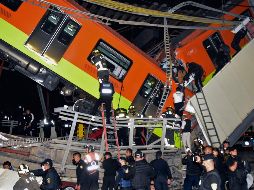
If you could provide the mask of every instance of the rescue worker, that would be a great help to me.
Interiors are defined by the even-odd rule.
[[[40,176],[43,178],[42,183],[40,186],[40,189],[43,190],[58,190],[60,187],[61,182],[60,177],[57,172],[55,168],[53,167],[53,163],[51,159],[45,159],[41,164],[41,169],[30,171],[36,176]]]
[[[78,152],[77,152],[73,154],[73,158],[72,163],[78,167],[76,167],[76,171],[77,183],[75,189],[80,190],[86,190],[87,188],[86,184],[88,173],[87,169],[87,165],[81,158],[81,154]]]
[[[104,170],[104,175],[103,179],[102,190],[113,190],[115,186],[115,182],[116,172],[117,171],[119,167],[119,163],[114,159],[112,158],[112,154],[109,152],[105,152],[104,157],[104,159],[102,163],[102,166]]]
[[[203,86],[202,82],[202,78],[204,73],[204,71],[201,65],[197,64],[198,63],[190,62],[192,63],[187,63],[188,72],[187,76],[192,76],[190,75],[194,74],[195,85],[197,89],[196,93],[197,92],[200,92]]]
[[[95,115],[98,109],[98,107],[100,107],[103,102],[106,110],[106,120],[107,124],[111,124],[110,118],[111,114],[111,106],[113,98],[114,93],[114,91],[115,93],[113,84],[109,81],[109,71],[107,67],[106,61],[103,56],[102,56],[98,50],[95,50],[91,59],[92,63],[97,67],[97,72],[98,78],[100,85],[99,90],[100,94],[100,98],[97,101],[95,105],[91,114],[91,115]]]
[[[111,124],[110,118],[111,116],[111,106],[113,98],[114,92],[114,87],[112,83],[110,81],[104,80],[104,81],[100,83],[99,91],[100,93],[100,97],[97,101],[91,114],[91,115],[95,115],[98,108],[99,107],[104,103],[104,108],[102,109],[106,109],[106,122],[107,124]]]
[[[182,118],[184,109],[184,93],[182,92],[180,87],[177,87],[176,90],[175,94],[174,92],[173,95],[174,103],[175,113],[181,118]]]
[[[154,182],[155,188],[157,190],[168,190],[168,185],[171,184],[172,180],[172,177],[170,169],[168,164],[162,157],[162,153],[161,151],[157,151],[156,154],[156,159],[151,162],[150,164],[154,169],[156,175],[155,176]]]
[[[86,185],[88,190],[98,190],[99,186],[98,182],[99,178],[99,165],[100,157],[98,153],[96,153],[93,146],[89,145],[88,148],[88,154],[86,155],[84,160],[87,165],[87,167],[86,168],[88,173]]]
[[[212,154],[206,154],[208,155],[204,155],[202,164],[205,168],[206,170],[201,177],[199,190],[221,190],[220,185],[221,187],[221,181],[220,177],[218,173],[215,169],[215,167],[213,159],[214,158]],[[202,157],[197,156],[197,162],[201,162],[200,158]]]
[[[181,127],[182,139],[185,151],[185,153],[187,148],[191,148],[191,120],[187,118],[185,118],[182,122]]]
[[[236,54],[235,52],[236,55],[241,49],[240,45],[240,41],[247,35],[247,30],[245,27],[243,28],[236,33],[232,41],[231,46],[232,48],[236,50]]]
[[[18,169],[18,173],[20,178],[16,183],[13,188],[13,190],[40,190],[40,187],[34,175],[29,174],[29,167],[27,165],[23,164],[21,165],[20,165]]]

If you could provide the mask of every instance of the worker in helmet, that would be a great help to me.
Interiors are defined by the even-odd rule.
[[[85,158],[84,160],[87,165],[87,169],[86,167],[88,173],[87,182],[87,189],[92,190],[98,190],[99,188],[98,179],[99,181],[99,165],[100,157],[98,153],[96,153],[94,147],[91,145],[90,144],[87,148],[88,152],[85,156]]]
[[[18,173],[20,178],[19,179],[13,187],[13,190],[40,190],[40,187],[35,177],[35,176],[30,174],[29,167],[27,165],[23,164],[21,164],[18,169]]]

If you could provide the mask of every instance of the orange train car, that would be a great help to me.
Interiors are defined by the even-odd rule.
[[[196,30],[193,32],[178,43],[178,47],[176,50],[176,57],[184,63],[195,62],[201,65],[205,72],[206,78],[204,82],[205,84],[211,79],[213,74],[215,70],[215,59],[217,55],[220,44],[223,43],[227,44],[230,48],[230,54],[232,57],[235,53],[235,50],[231,47],[231,43],[233,39],[234,35],[232,32],[227,30],[223,31],[210,31],[212,30],[204,31],[200,30]],[[248,16],[253,18],[253,12],[249,8],[248,0],[244,0],[233,8],[230,12],[235,14]],[[244,46],[249,40],[248,36],[241,40],[240,47]],[[229,20],[234,20],[235,18],[229,15],[224,15],[223,18]]]
[[[92,52],[97,49],[105,58],[111,75],[110,80],[113,84],[116,91],[113,102],[115,108],[118,104],[124,108],[128,108],[131,103],[135,105],[138,111],[142,111],[147,103],[149,98],[155,89],[155,87],[163,88],[166,78],[165,72],[160,69],[155,62],[136,47],[107,26],[101,24],[89,19],[83,15],[71,16],[57,6],[42,4],[47,9],[20,0],[10,1],[6,0],[2,0],[0,4],[0,57],[2,54],[2,59],[7,59],[15,64],[15,69],[24,74],[52,91],[58,85],[59,81],[67,81],[95,97],[98,98],[99,94],[98,90],[99,86],[97,79],[97,70],[90,60]],[[72,0],[49,0],[50,3],[68,8],[77,9],[84,11],[84,9]],[[158,106],[163,91],[159,91],[159,93],[148,107],[145,114],[149,115],[153,115]],[[172,105],[172,96],[167,99],[166,106]],[[172,89],[176,88],[175,82]]]

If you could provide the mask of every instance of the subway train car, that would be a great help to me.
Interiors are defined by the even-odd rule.
[[[228,30],[222,31],[214,31],[210,30],[206,31],[196,30],[177,43],[178,47],[176,50],[176,57],[184,63],[196,62],[202,66],[205,72],[205,77],[204,85],[211,79],[213,74],[215,71],[215,63],[216,57],[218,53],[218,50],[221,44],[224,43],[230,47],[230,52],[231,58],[235,54],[235,50],[231,46],[232,41],[235,34]],[[239,4],[235,4],[230,11],[232,13],[253,17],[253,12],[249,6],[248,0],[242,0]],[[242,47],[250,40],[246,34],[246,37],[241,40],[240,46]],[[232,16],[228,15],[223,15],[223,18],[227,20],[238,20]],[[253,27],[254,26],[249,25],[250,32],[254,34]],[[247,27],[248,29],[248,24]]]
[[[0,57],[13,64],[14,69],[22,73],[50,90],[55,89],[58,85],[59,81],[67,81],[86,92],[94,97],[99,98],[99,91],[98,93],[99,84],[97,78],[97,71],[91,60],[91,55],[94,50],[98,50],[105,58],[111,75],[110,80],[113,84],[116,92],[114,96],[113,104],[115,108],[119,103],[120,107],[127,108],[133,103],[136,107],[137,111],[141,112],[147,104],[149,98],[157,87],[162,89],[166,80],[166,74],[158,66],[155,61],[150,58],[132,44],[115,32],[109,27],[94,21],[83,15],[75,13],[77,15],[70,16],[71,12],[67,13],[57,6],[41,3],[39,5],[37,0],[34,4],[19,0],[12,1],[6,0],[1,0],[0,5]],[[85,10],[73,0],[48,0],[53,4],[73,9]],[[157,94],[145,113],[147,115],[152,115],[155,113],[162,95],[162,90]],[[167,100],[165,107],[172,105],[172,95]],[[175,90],[177,84],[173,83],[172,89]]]

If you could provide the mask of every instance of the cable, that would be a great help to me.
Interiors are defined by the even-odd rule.
[[[98,5],[112,9],[120,11],[125,12],[131,13],[144,16],[150,16],[157,17],[174,19],[179,20],[187,21],[204,23],[211,24],[223,24],[232,25],[236,23],[233,21],[224,21],[212,19],[198,17],[181,15],[182,14],[174,14],[172,13],[155,10],[145,9],[147,8],[138,7],[131,5],[129,5],[122,3],[110,0],[82,0],[84,1]]]
[[[143,26],[156,27],[163,28],[168,27],[166,28],[183,29],[189,29],[194,30],[192,29],[211,30],[232,30],[232,26],[223,27],[219,26],[218,27],[204,26],[184,26],[180,25],[176,26],[177,25],[172,25],[156,24],[149,23],[142,21],[143,22],[129,21],[117,19],[114,19],[103,16],[98,15],[87,12],[82,11],[75,9],[58,5],[50,2],[40,0],[40,2],[39,2],[35,0],[23,0],[21,1],[26,2],[34,6],[38,6],[39,7],[47,10],[51,10],[53,12],[64,13],[60,11],[61,10],[66,11],[65,14],[72,16],[76,18],[81,18],[87,20],[91,20],[98,23],[109,25],[108,21],[113,22],[120,24],[131,25]],[[50,7],[55,7],[59,9],[60,9],[59,11],[55,9],[54,9]],[[236,22],[234,23],[238,23],[240,22]]]

